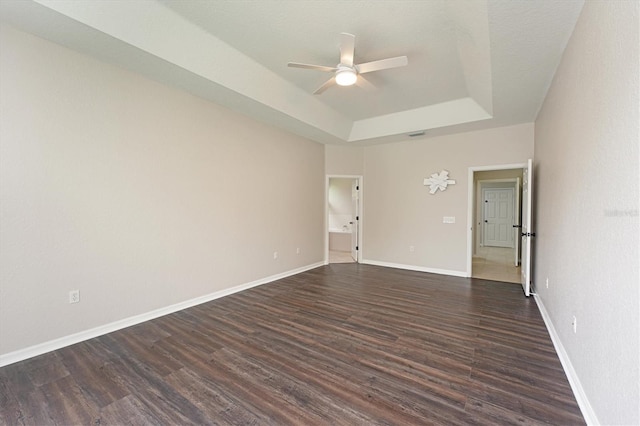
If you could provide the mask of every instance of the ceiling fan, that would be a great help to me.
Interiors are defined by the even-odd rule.
[[[347,86],[355,84],[356,82],[371,86],[360,75],[365,73],[405,66],[409,63],[407,56],[403,56],[385,59],[359,64],[354,64],[355,36],[348,33],[340,33],[340,63],[335,67],[308,64],[292,62],[287,63],[289,67],[302,68],[334,73],[334,76],[317,89],[313,94],[319,94],[335,84],[342,86]]]

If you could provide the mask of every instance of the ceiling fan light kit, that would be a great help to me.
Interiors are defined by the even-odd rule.
[[[350,68],[345,68],[336,70],[335,79],[337,85],[344,86],[349,86],[355,84],[357,79],[357,75],[356,71]]]
[[[302,68],[334,73],[334,76],[317,89],[313,94],[319,94],[323,92],[332,85],[349,86],[355,84],[359,75],[366,73],[405,66],[408,64],[408,58],[404,56],[397,57],[373,61],[361,64],[354,64],[355,44],[355,36],[348,33],[341,33],[340,54],[340,63],[335,67],[289,62],[288,67]]]

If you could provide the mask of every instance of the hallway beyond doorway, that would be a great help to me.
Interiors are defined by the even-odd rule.
[[[514,265],[514,252],[513,248],[489,247],[484,246],[479,248],[477,253],[473,256],[472,265],[472,277],[504,282],[517,283],[521,283],[521,268]]]

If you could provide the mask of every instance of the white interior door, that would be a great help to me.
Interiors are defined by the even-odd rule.
[[[483,190],[484,217],[483,240],[483,246],[514,248],[514,235],[513,231],[514,217],[514,188],[487,188]]]
[[[531,292],[531,275],[532,253],[532,239],[535,235],[532,229],[532,204],[533,182],[533,170],[532,159],[528,159],[527,167],[523,173],[523,188],[522,211],[522,227],[521,232],[522,244],[521,267],[521,281],[525,296],[530,296]]]
[[[351,255],[354,261],[358,263],[358,253],[359,249],[358,244],[359,218],[359,179],[354,179],[352,185],[352,209],[351,230]]]
[[[520,264],[520,242],[521,216],[520,193],[520,178],[517,178],[515,186],[514,216],[514,223],[513,227],[514,239],[514,251],[515,255],[514,263],[516,267]]]

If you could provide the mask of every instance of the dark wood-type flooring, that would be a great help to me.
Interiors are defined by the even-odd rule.
[[[355,264],[335,264],[319,268],[17,363],[0,369],[0,424],[169,425],[206,424],[343,425],[412,424],[526,424],[578,425],[585,424],[534,300],[525,298],[519,285],[452,277]]]

